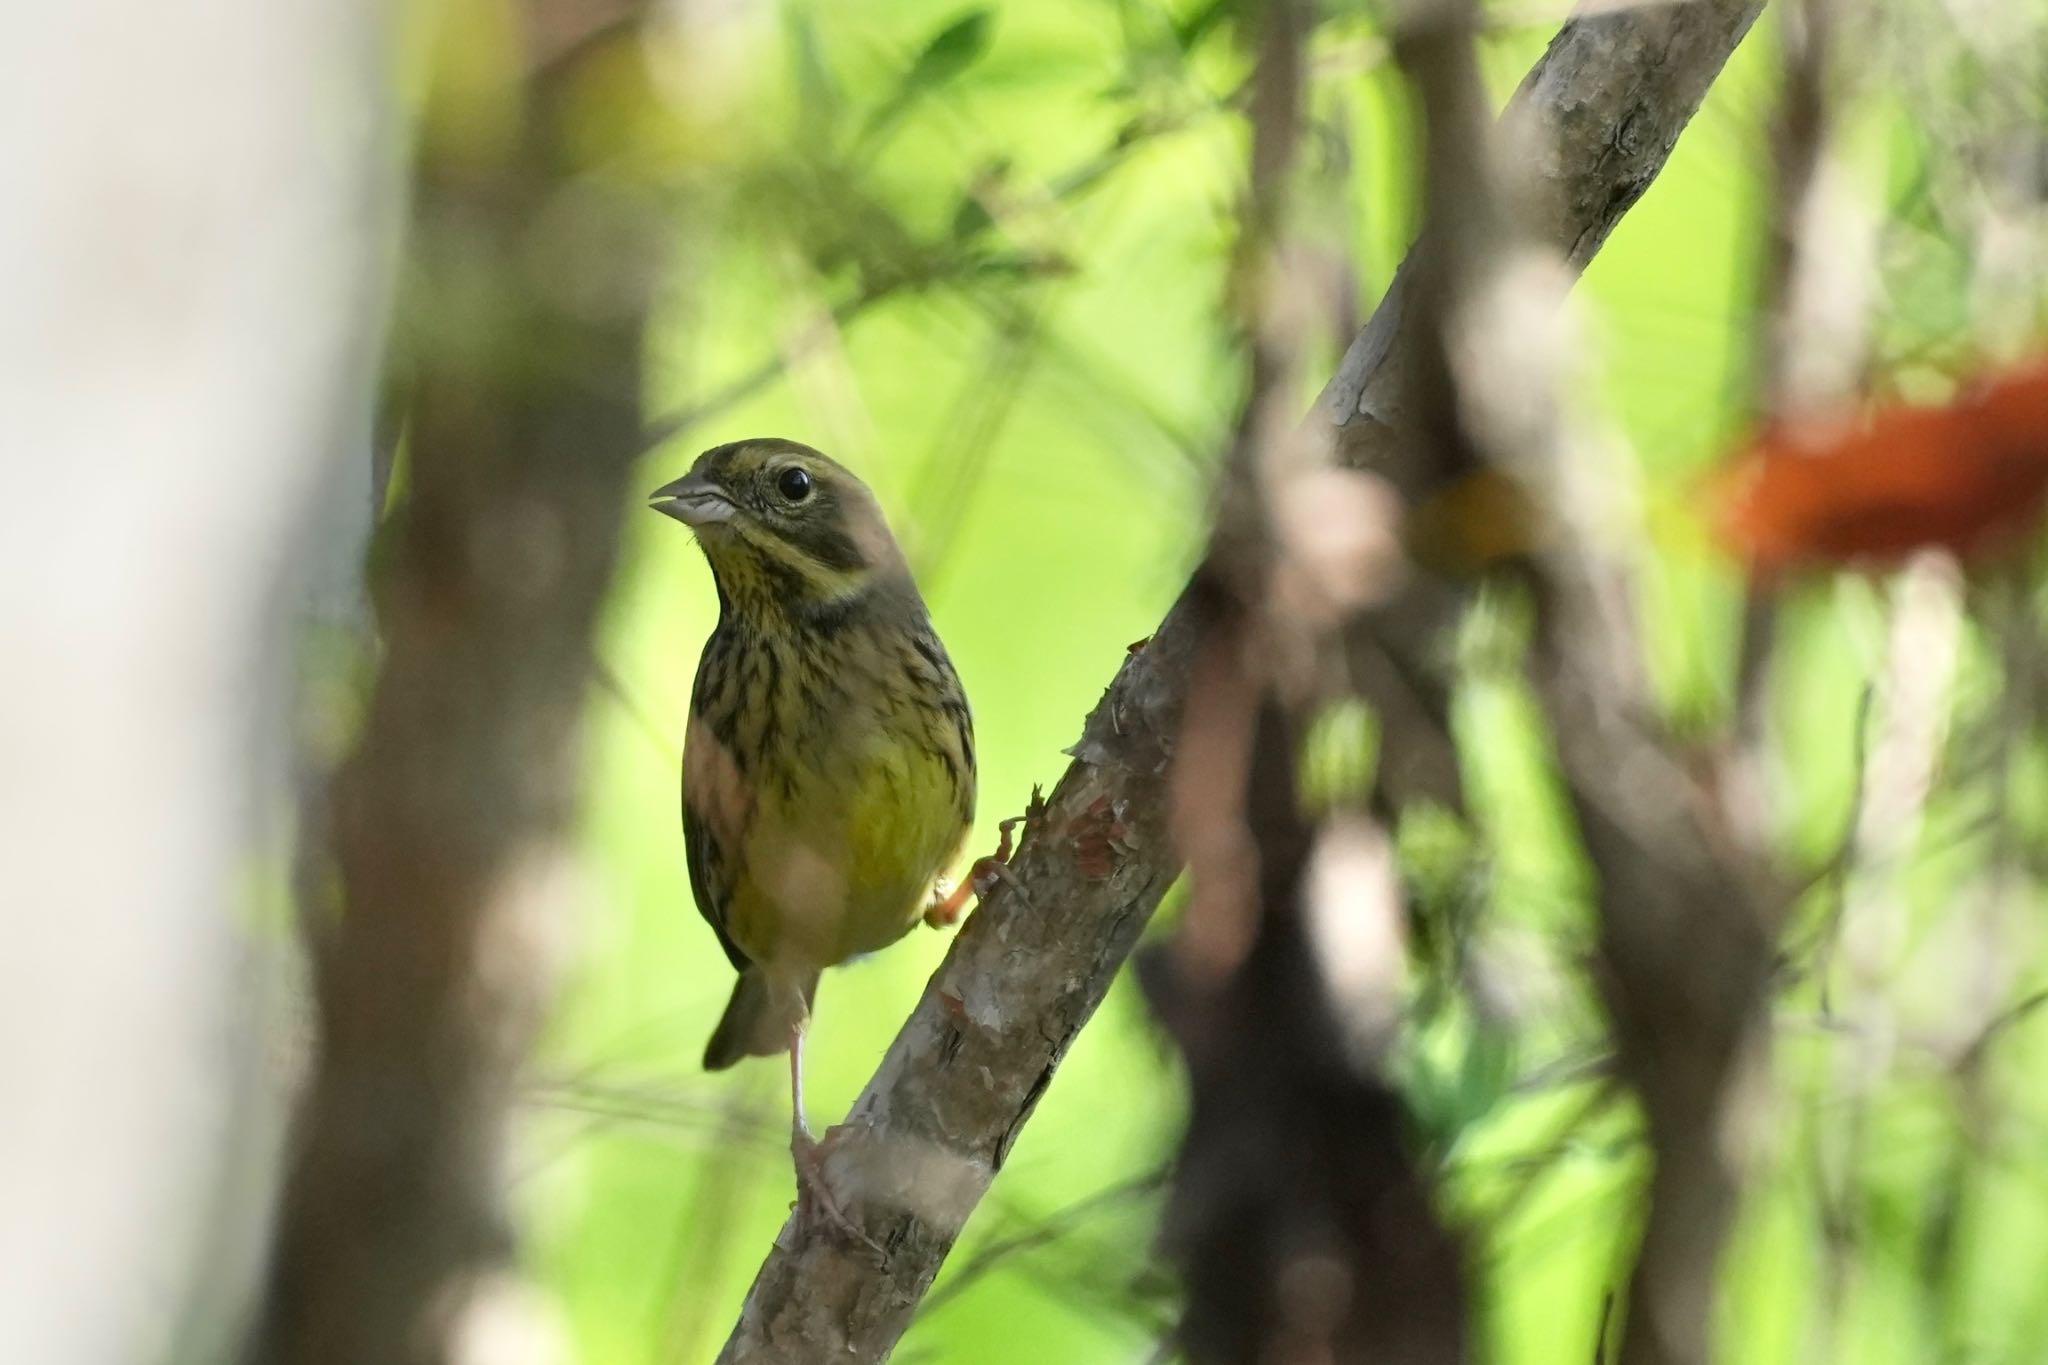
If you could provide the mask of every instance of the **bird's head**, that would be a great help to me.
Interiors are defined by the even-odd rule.
[[[799,443],[777,438],[755,438],[704,451],[687,475],[650,494],[652,508],[682,521],[696,532],[727,605],[751,616],[793,615],[842,608],[878,586],[908,585],[908,569],[875,497],[859,479],[823,453]]]

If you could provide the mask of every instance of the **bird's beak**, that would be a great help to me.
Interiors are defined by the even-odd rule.
[[[730,519],[735,513],[735,506],[723,490],[707,479],[693,474],[661,487],[649,495],[652,508],[693,527],[722,522]]]

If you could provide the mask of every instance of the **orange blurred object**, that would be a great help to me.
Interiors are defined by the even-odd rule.
[[[1946,406],[1893,405],[1851,420],[1791,422],[1770,429],[1720,477],[1718,504],[1723,535],[1761,577],[1796,567],[1893,562],[1919,549],[1940,547],[1970,559],[2008,547],[2036,526],[2048,497],[2048,359],[1970,385]]]

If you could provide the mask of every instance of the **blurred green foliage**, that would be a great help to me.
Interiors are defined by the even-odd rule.
[[[1216,0],[790,2],[721,10],[686,53],[627,51],[585,90],[593,119],[666,119],[641,145],[668,178],[679,262],[652,335],[651,415],[676,430],[645,462],[648,489],[676,475],[702,447],[749,435],[787,435],[830,450],[875,485],[911,554],[975,706],[982,756],[981,840],[1061,770],[1086,708],[1171,601],[1203,539],[1210,471],[1244,386],[1224,293],[1247,133],[1235,102],[1245,67]],[[2032,739],[1995,780],[1940,796],[1894,868],[1830,874],[1857,792],[1869,689],[1892,610],[1885,585],[1812,586],[1788,605],[1773,697],[1772,820],[1791,868],[1814,885],[1794,924],[1774,1090],[1743,1110],[1760,1173],[1725,1283],[1723,1354],[1744,1361],[2035,1360],[2048,1342],[2048,1162],[2041,1161],[2040,1029],[2017,1014],[1972,1070],[1956,1066],[1959,991],[2023,999],[2042,977],[2037,953],[1973,965],[1971,926],[2039,907],[2031,882],[1996,879],[1990,839],[2037,841],[2048,806],[2048,767]],[[762,1062],[714,1079],[695,1068],[730,972],[690,904],[678,824],[678,756],[693,668],[717,609],[701,557],[672,522],[633,522],[624,574],[600,644],[577,958],[526,1108],[520,1188],[536,1265],[589,1365],[708,1361],[791,1200],[781,1067]],[[1456,719],[1471,815],[1410,811],[1398,834],[1414,896],[1414,1010],[1397,1059],[1422,1150],[1468,1237],[1491,1356],[1502,1362],[1588,1361],[1623,1259],[1644,1162],[1629,1106],[1604,1078],[1603,1021],[1587,981],[1587,879],[1520,672],[1526,611],[1490,599],[1464,634]],[[1653,678],[1678,728],[1707,734],[1726,720],[1741,588],[1699,528],[1697,477],[1744,426],[1770,179],[1771,34],[1740,52],[1658,181],[1577,290],[1587,352],[1574,399],[1616,435],[1648,529],[1638,588]],[[990,1364],[1145,1360],[1171,1321],[1172,1297],[1151,1262],[1155,1175],[1172,1154],[1182,1092],[1128,982],[1082,1035],[897,1358]],[[1385,285],[1413,227],[1411,122],[1369,6],[1332,3],[1318,28],[1304,225],[1330,258],[1339,322],[1312,348],[1319,378]],[[1878,336],[1882,373],[1902,382],[1968,354],[1974,280],[1929,183],[1953,174],[1940,128],[1914,118],[1903,89],[1854,123],[1854,161],[1891,217]],[[814,1123],[845,1112],[946,946],[924,930],[826,979],[812,1045]],[[1998,714],[2006,636],[1967,625],[1953,704],[1959,750]],[[1877,899],[1892,933],[1824,971],[1811,951],[1837,897]],[[1505,12],[1483,55],[1501,99],[1539,54],[1555,17]],[[1318,737],[1317,780],[1348,787],[1376,738],[1369,718],[1342,716]]]

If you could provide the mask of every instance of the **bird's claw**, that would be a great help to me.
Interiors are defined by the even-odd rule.
[[[801,1130],[791,1137],[798,1192],[794,1210],[799,1225],[807,1236],[815,1233],[821,1226],[830,1228],[842,1237],[862,1243],[879,1255],[886,1256],[886,1250],[848,1215],[831,1186],[826,1174],[825,1163],[831,1147],[845,1133],[843,1128],[834,1125],[820,1140]]]
[[[1021,894],[1022,884],[1007,865],[1013,851],[1013,829],[1024,821],[1024,816],[1006,818],[999,823],[999,844],[994,854],[977,859],[971,866],[968,876],[942,898],[935,900],[925,913],[924,921],[933,928],[949,926],[957,922],[964,913],[967,899],[971,894],[978,904],[991,892],[998,881],[1006,881]]]

